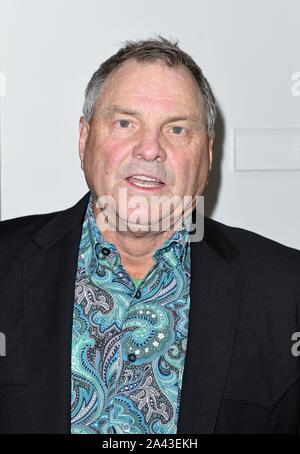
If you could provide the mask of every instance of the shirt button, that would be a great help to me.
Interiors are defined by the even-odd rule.
[[[139,299],[141,296],[141,291],[139,290],[138,289],[135,295],[135,297]]]
[[[135,362],[137,358],[135,354],[134,353],[130,353],[132,354],[129,354],[127,358],[129,360],[127,361],[134,362]]]
[[[122,428],[125,433],[129,433],[131,428],[131,426],[129,424],[125,423],[122,425]]]
[[[110,253],[111,252],[108,248],[104,247],[102,249],[102,253],[104,256],[108,256]]]

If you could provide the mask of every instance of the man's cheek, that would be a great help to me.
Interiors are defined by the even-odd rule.
[[[113,166],[119,164],[119,162],[125,158],[128,153],[128,144],[122,141],[123,142],[117,141],[112,141],[104,144],[103,148],[104,148],[105,152],[104,154],[107,161]]]
[[[187,175],[189,179],[190,178],[192,177],[192,170],[188,164],[187,160],[182,159],[176,163],[176,167],[175,165],[174,170],[175,183],[178,185],[180,182],[185,185],[185,181],[187,180]]]

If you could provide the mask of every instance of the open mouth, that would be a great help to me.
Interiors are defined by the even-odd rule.
[[[132,185],[139,188],[148,189],[153,189],[160,188],[164,186],[164,183],[157,179],[149,177],[142,175],[133,175],[135,176],[128,177],[126,180]]]

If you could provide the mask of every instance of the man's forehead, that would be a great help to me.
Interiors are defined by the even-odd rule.
[[[175,96],[178,92],[178,96],[183,92],[185,97],[202,97],[198,86],[191,73],[186,68],[181,65],[174,67],[169,67],[163,62],[158,61],[144,62],[133,60],[128,60],[115,69],[107,78],[102,88],[104,92],[115,93],[118,95],[126,91],[133,95],[143,94],[146,90],[154,96],[170,95]]]
[[[122,71],[125,67],[125,62],[117,71],[110,75],[99,94],[99,98],[97,104],[103,115],[108,116],[117,113],[123,113],[128,115],[141,116],[142,112],[146,109],[155,111],[158,108],[168,114],[192,120],[199,116],[199,108],[203,107],[203,99],[199,88],[190,75],[187,76],[186,72],[181,75],[182,84],[176,83],[180,81],[175,79],[175,83],[169,83],[168,74],[169,68],[164,64],[164,70],[163,78],[159,77],[159,72],[157,78],[151,76],[154,75],[149,66],[139,62],[127,62],[130,71]],[[155,74],[158,64],[160,69],[163,65],[153,62],[152,68]],[[150,71],[147,78],[147,72],[141,76],[139,69],[146,69]]]

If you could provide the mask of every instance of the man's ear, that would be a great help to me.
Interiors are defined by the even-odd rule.
[[[214,138],[209,138],[209,171],[211,171],[213,162],[213,146]]]
[[[84,169],[83,165],[83,161],[86,147],[87,139],[88,139],[90,126],[84,116],[80,117],[79,127],[79,131],[80,135],[79,140],[79,153],[81,162],[81,166],[82,170]]]

